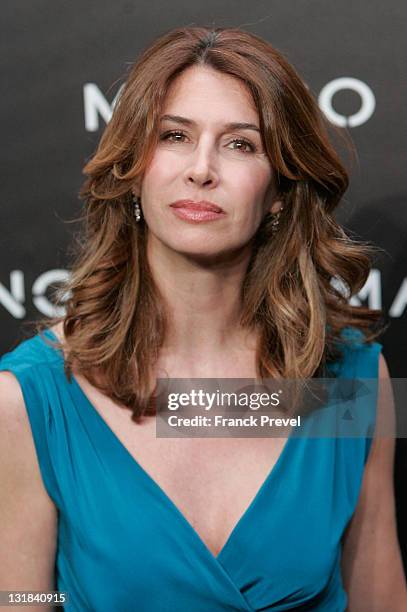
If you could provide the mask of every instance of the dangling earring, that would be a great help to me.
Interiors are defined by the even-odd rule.
[[[271,213],[272,220],[271,223],[272,229],[272,233],[275,234],[278,230],[279,221],[281,213],[284,208],[284,206],[281,206],[278,212],[274,213],[275,214]]]
[[[139,196],[133,195],[132,202],[133,200],[134,206],[134,211],[133,213],[136,219],[136,222],[140,222],[141,218],[141,209],[140,205],[141,203],[141,199]]]

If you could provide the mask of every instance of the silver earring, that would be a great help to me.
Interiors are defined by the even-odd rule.
[[[284,206],[281,206],[278,212],[271,214],[272,219],[271,223],[272,229],[272,233],[275,234],[278,230],[279,221],[281,213],[284,208]]]
[[[134,205],[134,211],[133,213],[136,219],[136,222],[140,222],[141,218],[141,210],[140,203],[141,205],[141,200],[139,196],[133,195],[133,198],[132,198]]]

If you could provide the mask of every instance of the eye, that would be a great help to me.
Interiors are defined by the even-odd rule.
[[[164,133],[160,135],[160,141],[165,141],[173,143],[184,143],[184,138],[187,138],[186,134],[180,130],[173,130]],[[257,147],[252,143],[250,141],[243,138],[234,138],[229,144],[237,143],[240,145],[244,145],[233,149],[233,150],[244,153],[254,153],[257,151]]]
[[[186,136],[182,131],[178,130],[173,130],[175,131],[166,132],[160,136],[160,140],[163,140],[172,142],[176,143],[177,142],[183,142],[180,138],[172,139],[173,136],[182,137],[186,137]]]
[[[249,152],[246,148],[246,150],[240,147],[234,150],[242,151],[244,153],[252,152],[253,153],[257,151],[257,149],[254,144],[247,140],[242,138],[236,138],[231,141],[231,143],[239,143],[249,148]]]

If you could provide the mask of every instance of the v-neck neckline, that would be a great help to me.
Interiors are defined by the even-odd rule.
[[[292,426],[289,435],[277,459],[260,486],[249,504],[234,525],[218,554],[214,554],[185,515],[157,481],[147,471],[132,454],[109,425],[88,397],[72,373],[70,383],[86,407],[92,418],[96,420],[110,440],[115,444],[119,451],[143,478],[149,487],[158,494],[164,503],[173,510],[183,524],[213,561],[219,564],[227,549],[253,513],[273,481],[281,470],[292,443],[294,430]],[[60,341],[49,327],[45,332],[55,340]],[[61,361],[64,361],[63,352],[59,350]]]

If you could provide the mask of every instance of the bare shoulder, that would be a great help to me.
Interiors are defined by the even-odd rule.
[[[375,433],[365,470],[360,494],[356,510],[343,538],[343,546],[342,569],[345,588],[348,594],[350,610],[368,612],[391,609],[397,612],[407,609],[407,591],[397,534],[393,480],[395,441],[395,409],[388,367],[384,356],[380,354],[379,365],[379,386]]]
[[[19,383],[16,377],[10,371],[0,371],[0,434],[4,440],[10,436],[21,435],[26,436],[31,433],[22,391]]]
[[[22,391],[17,378],[9,371],[0,372],[0,487],[2,493],[0,507],[0,536],[2,544],[0,548],[0,563],[1,569],[0,590],[21,589],[21,590],[51,588],[53,581],[53,571],[56,543],[57,511],[43,484],[33,438]]]

